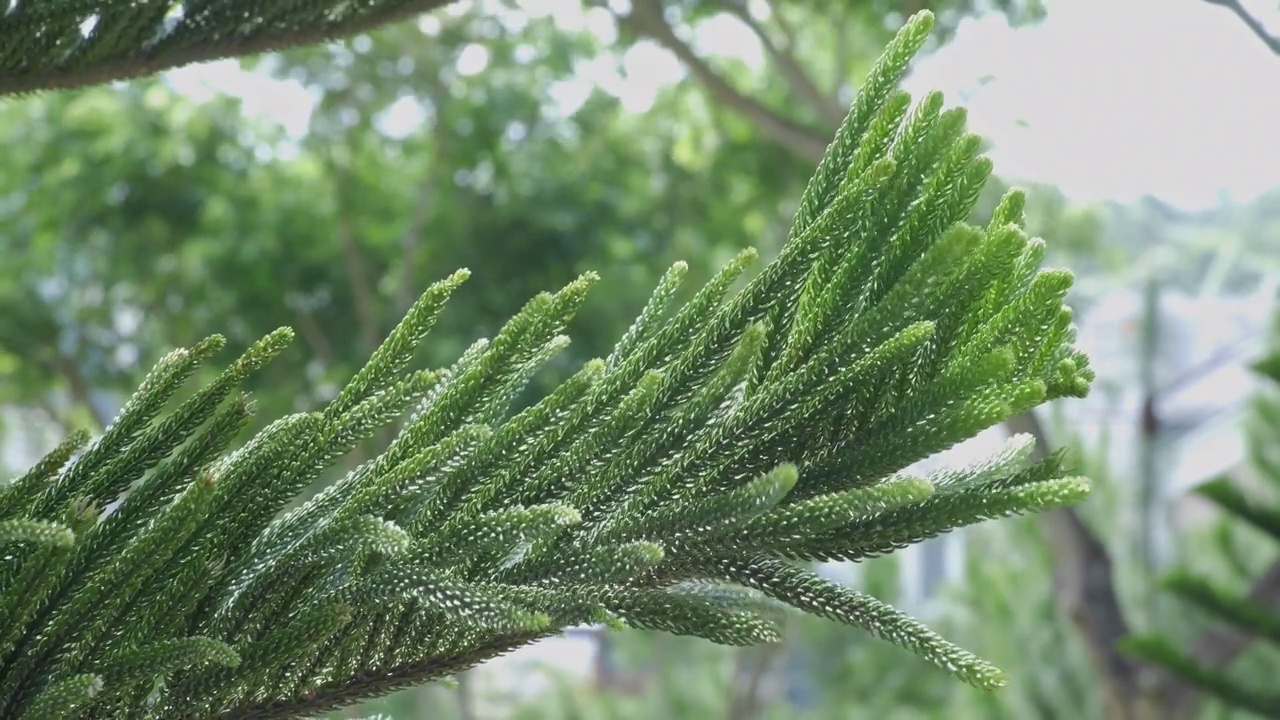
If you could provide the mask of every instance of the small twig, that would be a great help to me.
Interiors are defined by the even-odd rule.
[[[380,338],[378,317],[376,303],[363,252],[360,246],[353,220],[347,212],[340,211],[337,230],[346,267],[357,319],[357,330],[360,341],[361,351],[366,355],[371,355],[377,348]],[[346,203],[340,198],[339,203],[340,207]]]
[[[50,352],[53,366],[68,384],[68,388],[74,400],[88,411],[98,430],[105,429],[110,422],[110,418],[104,416],[93,401],[91,387],[77,363],[56,350]]]
[[[663,15],[664,6],[660,0],[634,0],[629,14],[613,13],[619,24],[655,41],[672,52],[698,81],[702,83],[715,100],[738,112],[752,122],[774,141],[816,163],[824,156],[830,135],[826,130],[819,132],[799,124],[736,89],[686,42],[679,37]]]
[[[297,330],[311,351],[326,368],[333,367],[335,358],[331,344],[319,324],[309,310],[300,307],[295,309],[295,315],[297,326]]]
[[[1167,397],[1195,384],[1209,375],[1241,357],[1257,343],[1258,339],[1255,335],[1247,334],[1218,348],[1210,357],[1186,370],[1156,390],[1155,395],[1157,399]]]
[[[835,101],[823,92],[802,66],[794,53],[794,47],[790,39],[784,47],[775,43],[764,26],[752,14],[744,2],[731,2],[726,5],[727,12],[738,19],[752,31],[760,41],[765,51],[791,86],[813,109],[820,117],[833,128],[838,128],[845,116],[844,109]]]
[[[458,673],[456,677],[457,686],[455,690],[455,695],[457,711],[459,720],[474,720],[475,716],[473,703],[471,677],[469,672]]]
[[[752,720],[758,717],[763,707],[763,699],[760,692],[763,681],[774,660],[779,654],[783,644],[775,641],[762,647],[750,648],[742,648],[738,650],[738,668],[751,663],[746,686],[741,693],[735,692],[731,700],[726,720]],[[739,674],[735,672],[735,680]]]
[[[1157,546],[1157,523],[1162,475],[1158,469],[1157,442],[1161,434],[1161,419],[1157,409],[1157,389],[1155,381],[1155,367],[1160,337],[1159,323],[1161,287],[1153,277],[1143,285],[1138,362],[1139,386],[1142,398],[1137,449],[1137,474],[1140,521],[1136,539],[1137,554],[1146,569],[1140,584],[1147,616],[1154,616],[1157,589],[1151,577],[1158,567]]]
[[[1204,0],[1208,3],[1226,8],[1235,14],[1246,26],[1256,36],[1276,55],[1280,55],[1280,38],[1268,32],[1264,25],[1247,10],[1239,0]]]
[[[832,80],[831,95],[840,103],[849,81],[849,71],[851,64],[851,52],[848,21],[842,14],[833,14],[831,21],[834,26],[834,47],[833,51],[834,65],[834,71]]]
[[[417,262],[427,224],[431,217],[440,187],[442,169],[446,167],[450,144],[446,126],[442,118],[443,110],[449,98],[449,91],[433,67],[423,73],[427,96],[434,106],[434,123],[431,130],[433,140],[431,163],[418,193],[410,221],[401,240],[400,275],[397,281],[394,305],[394,311],[399,315],[406,313],[417,296],[414,281]]]
[[[798,44],[798,34],[794,26],[787,20],[781,7],[777,0],[766,0],[766,5],[769,7],[771,19],[776,23],[786,42],[785,48],[792,49]]]
[[[37,407],[54,423],[58,426],[61,435],[67,436],[76,429],[53,405],[47,396],[41,396],[37,401]]]

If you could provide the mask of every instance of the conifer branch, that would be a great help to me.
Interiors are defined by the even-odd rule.
[[[1057,457],[1033,461],[1028,438],[1017,438],[993,461],[913,479],[900,470],[1044,401],[1086,395],[1093,377],[1063,302],[1071,275],[1039,268],[1044,246],[1021,231],[1022,195],[1009,193],[986,228],[963,225],[991,168],[957,110],[943,111],[935,93],[913,110],[897,84],[932,27],[926,12],[908,22],[876,64],[801,199],[794,226],[777,259],[740,284],[755,254],[743,253],[684,304],[671,308],[686,268],[675,265],[608,358],[591,362],[540,401],[516,412],[511,404],[534,374],[567,346],[564,330],[597,279],[594,273],[534,298],[490,339],[478,341],[447,370],[415,370],[409,364],[467,271],[433,284],[328,406],[275,421],[233,452],[228,447],[253,410],[238,386],[284,348],[293,334],[284,328],[255,345],[207,385],[164,412],[181,388],[223,343],[218,337],[164,357],[100,438],[72,460],[79,437],[0,492],[0,539],[12,548],[0,566],[0,717],[58,711],[70,717],[286,718],[308,715],[455,673],[568,627],[593,622],[653,629],[739,646],[776,641],[778,604],[861,627],[984,689],[1000,685],[999,671],[882,602],[812,575],[798,563],[813,558],[862,559],[982,520],[1074,504],[1087,494],[1087,482],[1065,475]],[[388,447],[297,508],[295,498],[374,433],[398,427]],[[100,508],[124,495],[105,519]]]
[[[189,64],[275,52],[347,38],[448,5],[455,0],[379,0],[357,3],[340,0],[319,0],[275,6],[273,11],[263,12],[257,4],[194,2],[179,3],[106,0],[88,5],[70,3],[53,6],[32,0],[21,0],[0,17],[0,96],[91,86],[144,77]],[[175,22],[169,11],[178,6],[186,12]],[[86,36],[81,29],[92,18],[94,30]]]

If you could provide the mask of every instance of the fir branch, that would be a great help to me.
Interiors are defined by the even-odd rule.
[[[68,442],[0,495],[0,538],[16,550],[0,563],[0,713],[16,717],[46,708],[75,717],[283,718],[309,715],[452,674],[575,624],[594,622],[658,629],[736,645],[776,640],[780,604],[867,628],[983,688],[999,684],[996,671],[879,601],[818,579],[792,563],[805,558],[867,558],[974,521],[1076,503],[1088,488],[1052,458],[1034,464],[1024,438],[987,463],[922,478],[903,477],[902,468],[1046,400],[1085,394],[1092,376],[1062,302],[1071,276],[1038,270],[1044,247],[1020,230],[1021,195],[1007,195],[987,229],[961,225],[991,169],[963,120],[933,93],[914,109],[896,84],[932,24],[924,12],[909,22],[874,69],[806,192],[781,255],[731,293],[756,256],[742,253],[680,307],[671,307],[687,269],[674,265],[618,345],[533,405],[513,414],[510,402],[568,342],[563,332],[597,278],[592,274],[532,299],[492,338],[476,342],[447,370],[413,370],[410,363],[466,270],[432,286],[327,408],[281,418],[230,452],[253,407],[235,388],[291,339],[285,329],[270,336],[166,415],[161,408],[221,340],[167,356],[107,432],[67,466],[78,444]],[[395,424],[400,428],[386,449],[298,507],[297,495],[372,434]],[[102,503],[129,491],[118,510],[102,519]]]

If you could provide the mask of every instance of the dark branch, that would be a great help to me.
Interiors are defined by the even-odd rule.
[[[77,362],[53,348],[50,352],[53,366],[66,382],[69,391],[73,400],[87,411],[99,430],[105,429],[111,423],[111,418],[104,416],[93,400],[91,386]]]
[[[765,699],[762,695],[763,682],[775,660],[779,658],[784,647],[783,643],[772,643],[759,647],[737,649],[734,678],[735,684],[732,689],[726,719],[731,720],[755,720],[761,716]],[[746,678],[745,687],[736,687],[744,675]]]
[[[357,330],[362,353],[368,355],[376,351],[381,339],[379,317],[377,309],[377,303],[364,256],[352,218],[345,211],[338,221],[337,230],[347,271],[349,285],[352,292],[357,321]]]
[[[1083,640],[1103,686],[1108,718],[1130,718],[1141,701],[1146,669],[1119,652],[1117,645],[1130,632],[1114,586],[1112,561],[1106,549],[1073,509],[1057,509],[1038,515],[1038,521],[1054,555],[1054,593],[1057,605],[1074,625]],[[1033,414],[1026,413],[1007,420],[1006,427],[1013,434],[1031,434],[1036,441],[1032,459],[1038,462],[1049,455],[1049,447],[1044,430]]]
[[[111,48],[91,62],[80,64],[60,59],[21,57],[16,64],[0,62],[0,96],[50,90],[77,88],[145,77],[185,65],[222,59],[244,57],[343,39],[388,24],[409,19],[451,3],[455,0],[381,0],[372,8],[354,17],[340,20],[323,19],[323,14],[308,6],[305,15],[316,18],[296,27],[282,27],[279,23],[242,33],[239,28],[199,27],[191,29],[191,42],[157,49],[143,46]],[[22,48],[50,30],[17,12],[0,17],[0,48]],[[132,14],[138,10],[130,0],[113,0],[101,3],[101,26],[117,14]],[[0,53],[0,61],[17,57],[9,53]],[[99,50],[86,41],[86,54]],[[330,2],[336,8],[346,4],[341,2]]]
[[[1280,38],[1272,34],[1245,8],[1239,0],[1204,0],[1208,3],[1226,8],[1235,14],[1249,29],[1255,35],[1276,55],[1280,55]]]
[[[296,328],[299,334],[312,352],[325,368],[331,368],[336,364],[336,360],[332,345],[321,327],[309,309],[299,305],[295,310]]]
[[[1054,588],[1059,607],[1076,626],[1087,647],[1106,692],[1107,717],[1127,720],[1155,717],[1165,720],[1193,720],[1204,696],[1199,688],[1173,675],[1119,654],[1116,644],[1130,632],[1115,590],[1112,563],[1106,549],[1073,509],[1059,509],[1041,514],[1038,519],[1055,555]],[[1229,666],[1256,638],[1236,628],[1222,627],[1205,631],[1191,645],[1187,656],[1199,666],[1220,669]],[[1280,561],[1276,561],[1253,584],[1248,599],[1264,607],[1280,607]],[[1037,441],[1033,459],[1043,459],[1049,450],[1044,431],[1034,416],[1028,413],[1011,419],[1005,424],[1010,432],[1031,434]]]
[[[786,45],[775,43],[769,33],[751,13],[744,2],[732,2],[727,4],[727,11],[747,26],[760,41],[765,51],[790,85],[833,130],[839,127],[845,116],[845,109],[833,98],[825,94],[802,66],[794,54],[794,47],[789,39]]]
[[[635,0],[629,15],[616,15],[619,23],[658,43],[672,52],[698,81],[703,84],[714,99],[748,118],[773,140],[802,156],[816,163],[825,155],[829,133],[816,131],[797,123],[744,94],[735,88],[679,37],[664,17],[662,2],[658,0]]]
[[[444,182],[442,175],[449,166],[450,143],[446,125],[442,118],[449,95],[449,90],[441,80],[438,72],[428,71],[423,74],[427,89],[426,94],[434,107],[430,164],[417,197],[409,223],[401,239],[400,273],[397,278],[393,311],[400,316],[407,313],[419,291],[415,286],[415,273],[424,233],[439,200],[438,195]]]

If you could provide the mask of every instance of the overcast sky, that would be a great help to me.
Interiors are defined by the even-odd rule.
[[[1243,202],[1280,183],[1280,141],[1275,128],[1280,112],[1280,61],[1230,13],[1203,0],[1046,0],[1048,19],[1035,27],[1010,29],[999,14],[965,21],[952,44],[918,64],[907,86],[914,92],[942,89],[950,102],[969,106],[972,128],[992,141],[997,172],[1004,177],[1057,184],[1072,199],[1131,201],[1147,193],[1184,208],[1210,207],[1226,197]],[[299,134],[306,126],[311,101],[302,88],[244,75],[227,62],[171,72],[175,85],[197,96],[220,90],[242,96],[248,112],[272,116]],[[557,99],[570,110],[595,86],[619,95],[630,108],[643,109],[662,86],[681,77],[680,65],[662,49],[641,45],[625,58],[625,80],[606,59],[584,65],[580,78],[557,89]],[[760,63],[759,46],[745,29],[728,18],[704,26],[697,43],[704,48]],[[564,25],[586,27],[608,37],[613,24],[604,10],[583,13],[579,0],[533,0],[524,6],[534,12],[552,12]],[[386,122],[391,131],[407,131],[420,120],[422,112],[405,102]],[[477,45],[462,54],[460,70],[482,72],[488,53]],[[1255,13],[1280,31],[1280,13],[1270,0],[1255,0]]]
[[[993,159],[999,174],[1050,181],[1077,198],[1131,200],[1147,192],[1177,205],[1198,207],[1216,204],[1221,192],[1243,201],[1280,184],[1280,61],[1229,12],[1201,0],[1050,0],[1048,18],[1041,26],[1010,31],[997,16],[966,24],[956,42],[919,67],[913,87],[970,88],[985,74],[995,78],[968,101],[973,127],[996,143]],[[1280,17],[1273,0],[1261,0],[1255,14],[1275,24]]]

